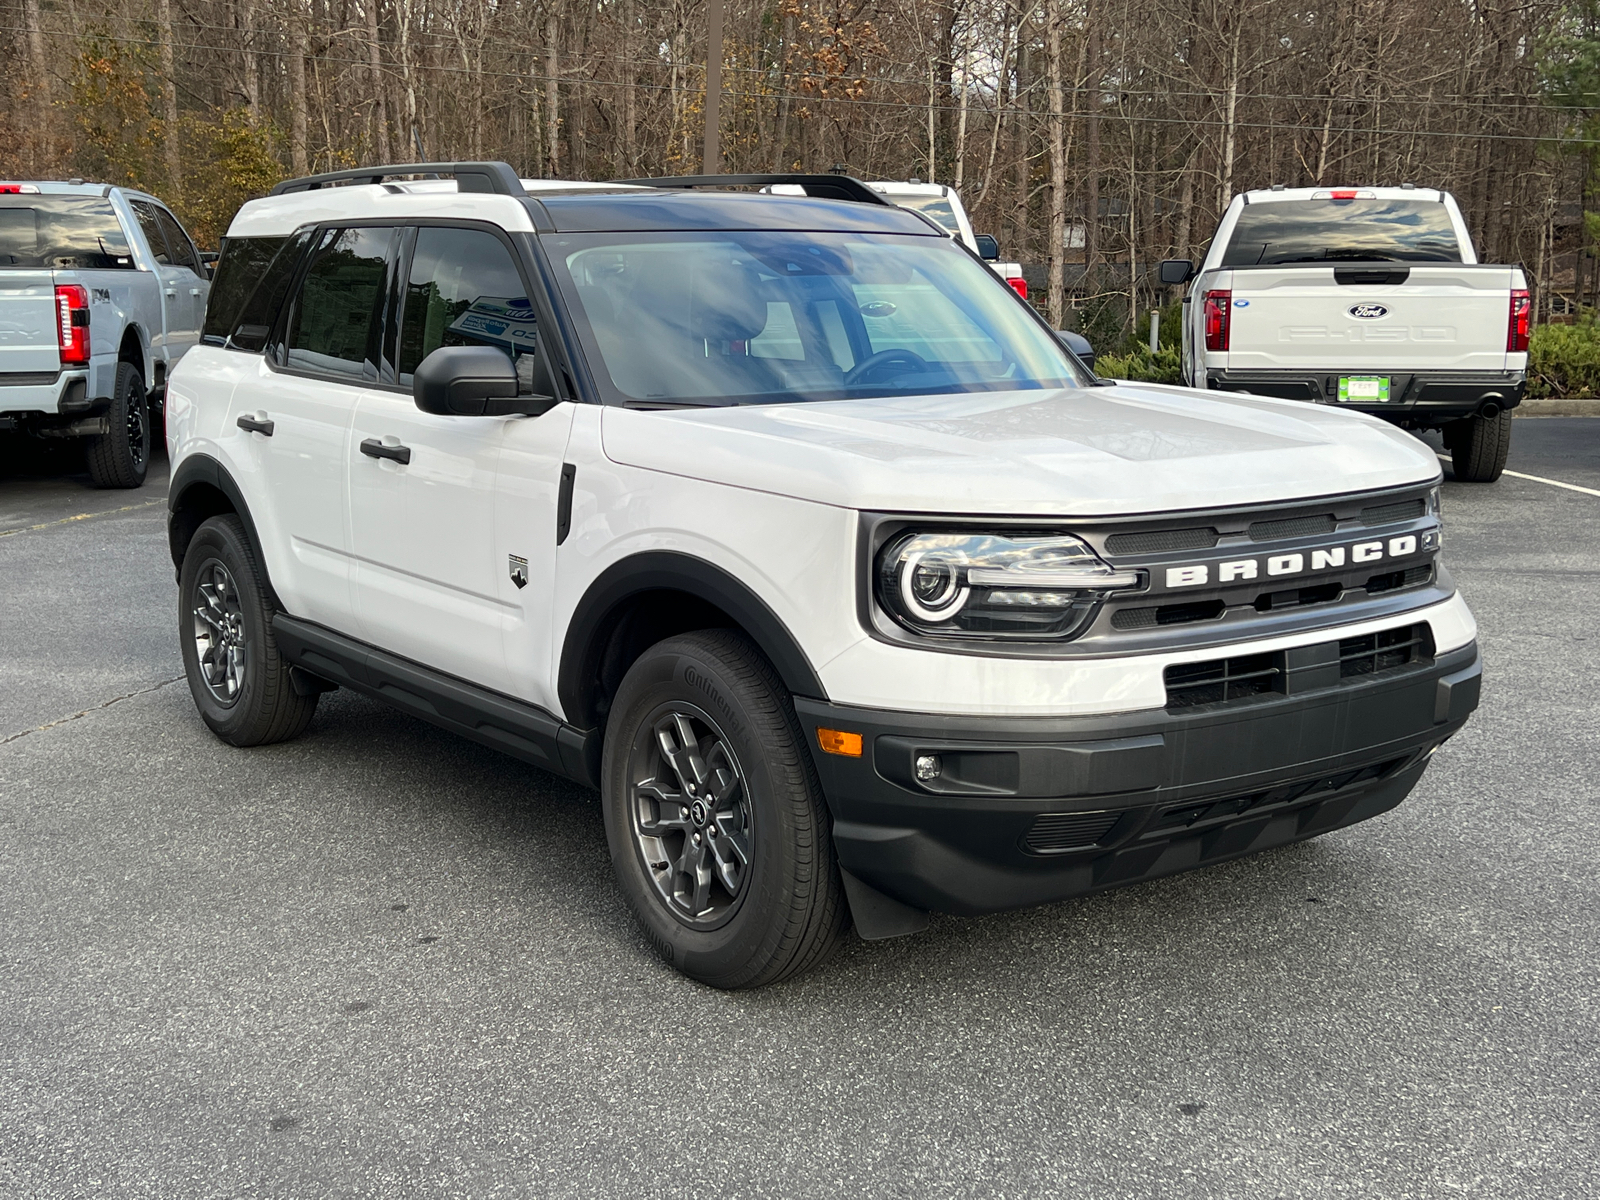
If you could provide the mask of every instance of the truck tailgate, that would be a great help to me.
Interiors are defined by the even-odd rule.
[[[53,273],[48,270],[0,270],[0,384],[25,382],[19,376],[56,375],[60,368]]]
[[[1228,359],[1229,369],[1311,368],[1352,372],[1434,370],[1505,370],[1510,293],[1516,269],[1506,266],[1431,263],[1354,266],[1297,265],[1233,270]],[[1370,282],[1390,270],[1404,282]]]

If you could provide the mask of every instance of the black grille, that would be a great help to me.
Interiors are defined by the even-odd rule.
[[[1307,797],[1319,798],[1328,793],[1380,778],[1402,765],[1407,759],[1403,757],[1325,777],[1320,777],[1270,789],[1221,799],[1204,800],[1172,807],[1160,812],[1144,834],[1165,833],[1203,823],[1235,818],[1244,814],[1288,805]]]
[[[1336,602],[1342,593],[1342,585],[1336,582],[1260,594],[1254,602],[1255,609],[1260,612],[1277,611],[1285,608]]]
[[[1111,534],[1105,544],[1107,553],[1114,555],[1146,554],[1210,548],[1218,544],[1219,534],[1215,528],[1199,528]]]
[[[1037,818],[1024,839],[1026,848],[1038,852],[1052,852],[1093,846],[1112,830],[1120,817],[1120,813],[1090,812],[1091,813],[1047,814]]]
[[[1283,673],[1282,654],[1264,653],[1203,662],[1168,666],[1164,673],[1169,709],[1231,701],[1274,691],[1278,680]]]
[[[1313,536],[1331,532],[1336,528],[1336,521],[1333,515],[1314,515],[1278,520],[1256,522],[1250,525],[1248,531],[1249,537],[1255,541],[1264,541]]]
[[[1396,523],[1420,518],[1425,513],[1425,501],[1421,499],[1414,499],[1390,504],[1365,508],[1361,512],[1361,521],[1367,525],[1378,525]]]
[[[1407,569],[1371,577],[1365,585],[1365,590],[1370,594],[1379,594],[1385,592],[1418,586],[1430,581],[1433,574],[1432,564]]]
[[[1112,627],[1120,630],[1188,623],[1219,618],[1225,611],[1227,605],[1220,599],[1187,603],[1120,610],[1113,615]]]
[[[1339,645],[1340,675],[1344,678],[1372,675],[1416,662],[1429,660],[1434,656],[1430,627],[1425,622],[1364,636],[1341,639]]]

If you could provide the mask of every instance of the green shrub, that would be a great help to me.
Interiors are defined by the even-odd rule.
[[[1125,354],[1100,356],[1095,365],[1095,373],[1104,378],[1171,384],[1181,384],[1181,355],[1178,346],[1165,344],[1167,339],[1162,338],[1161,349],[1153,356],[1146,343],[1132,346]]]
[[[1530,339],[1527,396],[1532,397],[1585,397],[1600,396],[1600,329],[1592,312],[1570,325],[1540,325],[1533,330]]]

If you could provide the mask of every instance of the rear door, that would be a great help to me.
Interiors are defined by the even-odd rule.
[[[161,294],[162,329],[151,331],[151,345],[158,358],[169,365],[175,363],[190,343],[186,338],[186,331],[193,323],[193,300],[189,295],[192,273],[175,261],[158,215],[158,206],[147,200],[130,199],[129,203],[150,250]]]
[[[172,323],[167,332],[172,361],[198,342],[206,311],[209,283],[193,242],[175,218],[164,208],[155,206],[156,217],[166,239],[175,272],[173,277],[176,287],[163,290],[172,311]]]
[[[1293,265],[1233,269],[1227,366],[1231,369],[1324,369],[1351,372],[1407,372],[1419,370],[1505,370],[1512,268],[1448,263],[1377,263],[1347,266]]]

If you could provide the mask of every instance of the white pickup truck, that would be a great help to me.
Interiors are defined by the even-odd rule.
[[[205,260],[177,220],[155,197],[125,189],[75,180],[66,182],[0,182],[0,433],[85,439],[88,472],[98,487],[139,487],[145,479],[150,445],[150,402],[160,396],[170,368],[199,340],[211,285]]]
[[[1530,306],[1526,280],[1518,266],[1480,264],[1459,209],[1448,192],[1406,186],[1350,188],[1276,188],[1235,195],[1198,270],[1187,260],[1168,260],[1160,270],[1163,284],[1191,284],[1184,301],[1183,366],[1186,383],[1196,388],[1253,393],[1357,409],[1411,429],[1442,429],[1457,479],[1489,482],[1499,477],[1510,447],[1511,411],[1522,400],[1527,362]]]

